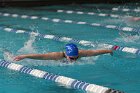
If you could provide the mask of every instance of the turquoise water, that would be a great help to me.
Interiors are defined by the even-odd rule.
[[[140,76],[139,71],[140,71],[139,64],[140,56],[135,55],[133,54],[114,51],[114,55],[110,56],[109,54],[79,59],[76,63],[70,64],[62,63],[62,61],[43,61],[27,59],[16,63],[20,64],[46,71],[51,72],[55,74],[66,76],[91,83],[107,87],[124,91],[126,93],[139,93],[140,89],[140,79],[139,81]],[[124,32],[117,30],[109,29],[101,27],[94,27],[87,25],[82,25],[61,23],[47,22],[38,19],[36,20],[25,19],[8,17],[0,16],[0,21],[1,21],[0,25],[5,25],[8,27],[19,29],[26,29],[26,31],[31,31],[38,32],[42,34],[51,34],[59,36],[71,37],[80,40],[85,40],[92,41],[96,44],[100,45],[100,47],[86,47],[78,44],[79,49],[103,49],[105,48],[101,45],[105,43],[109,44],[122,46],[131,47],[139,49],[140,45],[140,38],[139,33],[131,32]],[[21,14],[33,15],[42,16],[46,16],[50,18],[57,18],[73,20],[78,21],[85,21],[90,23],[94,22],[95,23],[109,24],[113,24],[117,26],[129,26],[134,28],[140,28],[140,22],[132,22],[126,19],[125,15],[129,15],[138,16],[140,15],[139,13],[131,12],[123,13],[125,12],[115,12],[110,9],[113,7],[124,7],[116,5],[114,6],[101,4],[103,5],[95,5],[98,6],[103,6],[111,8],[109,9],[96,9],[81,7],[76,5],[62,6],[37,7],[29,8],[30,9],[22,8],[1,8],[0,12],[14,13]],[[12,57],[15,55],[31,53],[45,53],[57,51],[64,51],[64,47],[67,42],[60,42],[27,35],[25,34],[18,34],[7,32],[0,30],[0,55],[1,59],[4,59],[12,62]],[[37,93],[59,93],[63,92],[68,93],[83,93],[84,91],[66,88],[62,86],[46,80],[36,78],[28,75],[13,71],[5,69],[6,68],[0,68],[0,93],[30,93],[28,92]],[[119,18],[104,17],[84,15],[70,14],[62,13],[58,13],[47,10],[50,9],[55,9],[74,10],[78,11],[91,12],[113,14],[118,14],[124,16]],[[127,7],[136,8],[139,6],[129,4]],[[94,6],[93,4],[89,6]]]

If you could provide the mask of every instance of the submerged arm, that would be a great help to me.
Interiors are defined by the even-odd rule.
[[[98,55],[110,53],[112,56],[113,51],[112,53],[112,50],[79,50],[79,56],[83,57],[90,56],[97,56]]]
[[[53,53],[41,54],[28,54],[16,56],[14,59],[15,61],[19,61],[26,58],[32,59],[45,60],[58,60],[63,58],[63,52],[51,52]]]

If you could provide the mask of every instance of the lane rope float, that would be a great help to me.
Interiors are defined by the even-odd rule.
[[[57,18],[53,18],[43,17],[37,16],[23,15],[8,13],[4,13],[0,12],[0,16],[11,17],[16,18],[29,19],[33,20],[40,19],[46,21],[50,21],[56,23],[62,23],[60,22],[70,24],[87,25],[89,25],[93,27],[103,27],[109,29],[113,29],[121,31],[133,32],[131,31],[136,32],[140,32],[140,29],[137,28],[127,27],[128,26],[124,27],[114,25],[110,25],[95,23],[89,23],[84,21],[80,21],[66,20],[61,19]]]
[[[61,13],[72,14],[85,15],[83,14],[94,16],[107,17],[118,18],[122,17],[122,16],[115,14],[109,14],[103,13],[89,12],[78,11],[68,10],[57,10],[57,13]]]
[[[17,34],[29,34],[27,35],[34,34],[36,36],[43,38],[57,41],[64,42],[70,42],[79,44],[85,46],[89,46],[94,47],[99,45],[97,44],[96,46],[96,43],[91,41],[81,40],[79,40],[67,37],[63,37],[52,35],[47,35],[49,34],[45,35],[39,33],[33,32],[28,32],[24,30],[17,29],[6,27],[4,27],[0,26],[0,30],[3,30],[7,32],[13,32]],[[116,45],[107,44],[103,44],[101,45],[108,49],[112,49],[116,51],[120,51],[130,53],[137,55],[140,55],[140,49],[134,48],[124,47]]]
[[[50,73],[36,69],[29,68],[29,67],[13,63],[8,62],[4,60],[0,59],[0,66],[3,67],[16,71],[20,71],[19,72],[28,74],[34,76],[38,78],[42,78],[48,80],[50,80],[54,82],[62,84],[64,86],[70,87],[76,89],[80,89],[88,92],[97,93],[123,93],[125,92],[120,92],[122,91],[112,89],[105,87],[94,84],[87,83],[83,81],[81,81],[67,77],[63,76],[56,75],[52,73]]]
[[[119,8],[115,7],[111,9],[113,10],[111,11],[117,11],[130,12],[140,12],[140,9],[139,8],[135,9],[123,8]]]

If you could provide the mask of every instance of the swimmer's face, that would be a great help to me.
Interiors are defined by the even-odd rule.
[[[78,58],[78,56],[68,56],[66,57],[67,59],[68,60],[72,62],[77,60]]]

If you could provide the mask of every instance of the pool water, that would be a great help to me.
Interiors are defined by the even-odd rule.
[[[38,69],[56,74],[65,76],[73,78],[95,84],[107,87],[124,91],[126,93],[139,93],[140,89],[140,79],[139,81],[140,75],[139,73],[140,69],[139,67],[140,63],[140,56],[135,54],[130,53],[126,53],[119,51],[114,51],[114,55],[112,57],[110,54],[102,55],[94,57],[81,58],[75,63],[64,63],[61,61],[36,60],[26,59],[16,63],[21,64],[30,67]],[[0,15],[0,22],[1,20],[0,26],[4,26],[17,29],[23,29],[29,32],[33,31],[42,34],[49,34],[62,37],[68,37],[73,38],[79,40],[85,40],[95,42],[95,47],[88,46],[84,46],[77,44],[80,49],[106,49],[102,44],[110,44],[139,49],[140,45],[140,37],[138,32],[126,32],[121,30],[104,28],[105,27],[95,27],[88,25],[68,24],[63,22],[59,22],[45,21],[38,19],[34,20],[21,18],[19,17],[15,18],[8,16],[4,16]],[[57,18],[67,20],[82,21],[90,23],[97,23],[111,25],[115,25],[119,27],[124,26],[122,27],[127,27],[127,26],[138,29],[140,28],[140,22],[133,22],[128,20],[127,15],[136,16],[140,16],[140,12],[128,12],[116,11],[110,10],[114,7],[125,8],[133,8],[131,9],[139,8],[136,4],[118,5],[93,4],[89,5],[79,5],[57,6],[34,7],[28,8],[1,8],[0,12],[16,14],[25,15],[33,15],[41,17]],[[0,33],[0,58],[8,61],[13,62],[12,58],[16,55],[22,54],[35,53],[43,53],[64,51],[64,47],[67,42],[60,42],[56,40],[52,40],[36,37],[33,35],[22,34],[18,34],[1,30]],[[29,92],[36,93],[63,93],[61,92],[70,93],[83,93],[86,91],[72,89],[70,88],[66,88],[58,84],[52,82],[37,78],[24,74],[14,71],[9,70],[5,68],[0,68],[0,93],[31,93]],[[73,14],[59,13],[55,11],[59,9],[64,10],[68,10],[88,12],[102,13],[111,14],[117,14],[122,16],[118,18],[112,18],[109,16],[104,17],[87,15],[86,14],[80,15],[72,13]],[[96,6],[99,9],[92,8]],[[109,7],[104,9],[103,7]]]

